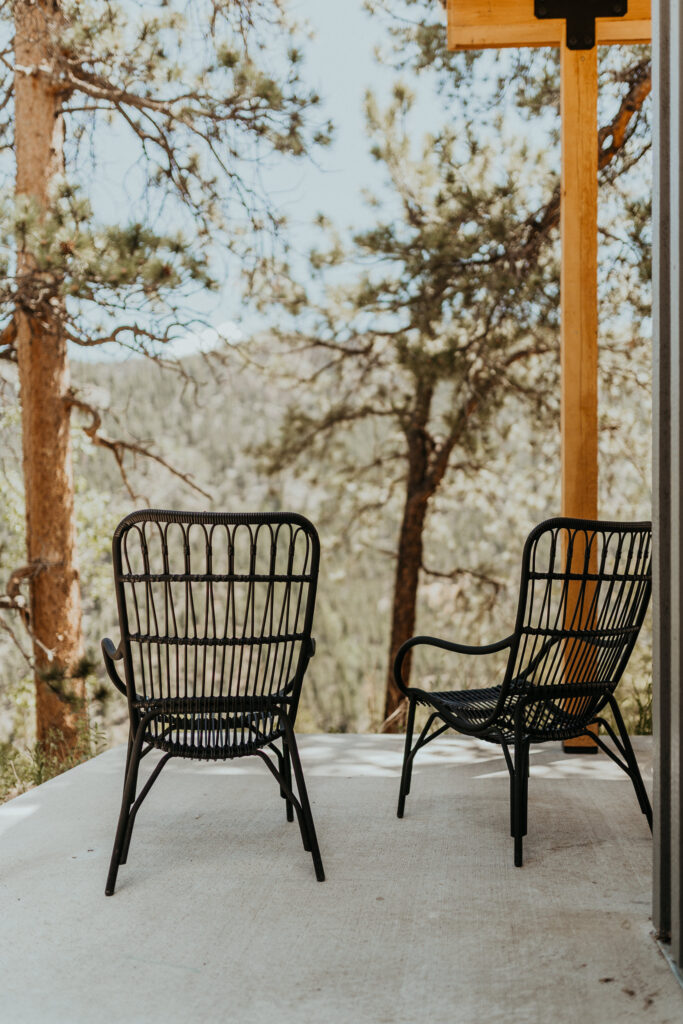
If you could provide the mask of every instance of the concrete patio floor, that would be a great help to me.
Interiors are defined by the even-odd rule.
[[[318,884],[294,823],[287,825],[276,785],[258,758],[216,765],[170,762],[139,815],[128,864],[120,869],[116,895],[105,899],[104,886],[120,797],[124,750],[118,747],[0,808],[0,898],[2,907],[0,1021],[14,1024],[189,1021],[296,1024],[467,1024],[644,1021],[679,1024],[683,1017],[683,993],[650,934],[651,838],[629,782],[604,756],[563,756],[557,746],[532,751],[529,828],[523,869],[514,869],[509,833],[507,772],[496,748],[463,738],[441,738],[418,757],[404,820],[395,817],[402,738],[381,736],[308,736],[300,744],[328,881]],[[636,748],[648,778],[650,742],[638,740]]]

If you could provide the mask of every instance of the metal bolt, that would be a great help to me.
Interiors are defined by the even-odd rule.
[[[573,35],[568,38],[568,42],[569,48],[573,49],[577,48],[578,43],[578,39],[576,35]]]
[[[583,38],[583,43],[584,47],[588,49],[592,49],[595,44],[595,37],[589,34],[586,34]]]
[[[547,14],[547,7],[545,3],[537,3],[537,17],[544,18]]]

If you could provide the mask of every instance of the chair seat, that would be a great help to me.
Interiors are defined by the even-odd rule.
[[[204,760],[232,759],[252,754],[283,736],[284,732],[278,712],[266,712],[235,714],[220,711],[211,713],[162,713],[150,722],[145,732],[145,742],[174,756]]]
[[[478,731],[490,718],[496,707],[501,693],[501,686],[482,689],[433,692],[414,690],[418,704],[431,707],[438,712],[443,712],[459,720],[467,730]],[[511,714],[496,719],[494,734],[481,737],[494,742],[500,742],[499,735],[507,739],[515,733]]]
[[[414,690],[418,703],[456,718],[466,730],[479,731],[492,716],[497,706],[502,686],[479,689],[432,692]],[[524,713],[526,734],[536,742],[569,739],[581,732],[594,716],[595,699],[579,715],[567,709],[565,699],[547,700],[530,701]],[[503,739],[507,742],[514,740],[514,716],[519,697],[514,691],[514,681],[504,707],[497,715],[489,730],[480,735],[482,739],[499,743]]]

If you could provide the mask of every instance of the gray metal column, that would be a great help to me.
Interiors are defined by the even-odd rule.
[[[679,0],[653,0],[655,106],[654,313],[654,446],[653,512],[655,525],[654,602],[655,626],[654,699],[655,764],[654,891],[653,920],[661,939],[671,938],[671,955],[676,965],[683,970],[683,694],[680,681],[683,664],[683,544],[681,517],[683,513],[683,310],[680,291],[683,284],[683,239],[681,235],[681,215],[683,211],[683,10]]]
[[[670,206],[671,346],[671,565],[672,572],[670,709],[671,715],[670,751],[671,905],[671,934],[673,959],[679,967],[683,966],[683,877],[683,856],[681,827],[683,823],[681,777],[683,766],[681,762],[681,733],[683,729],[683,705],[681,698],[683,603],[683,546],[681,534],[681,515],[683,511],[681,449],[683,440],[682,377],[683,370],[682,347],[681,289],[683,269],[681,224],[683,173],[683,14],[679,0],[672,0],[670,11],[671,124],[670,143],[671,202]]]
[[[654,813],[653,922],[657,935],[667,941],[671,932],[670,728],[671,562],[671,413],[670,390],[671,369],[670,352],[671,321],[670,310],[670,238],[669,221],[670,169],[670,0],[656,0],[653,4],[653,81],[655,101],[654,122],[655,152],[653,194],[653,221],[656,240],[653,253],[653,304],[654,308],[653,381],[653,519],[655,524],[653,570],[653,601],[654,607],[653,652]]]

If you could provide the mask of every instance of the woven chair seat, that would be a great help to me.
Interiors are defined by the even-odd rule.
[[[418,691],[417,703],[442,709],[473,726],[481,725],[488,720],[498,704],[502,686],[490,687],[492,688],[451,691],[441,691],[429,693],[425,691]]]
[[[204,760],[232,759],[255,753],[284,735],[279,714],[269,713],[236,716],[221,712],[205,714],[163,714],[152,720],[145,733],[145,741],[155,748],[176,756]]]
[[[481,689],[432,692],[418,691],[417,703],[451,715],[459,720],[463,725],[475,730],[485,726],[497,708],[502,690],[501,686]],[[567,700],[559,698],[555,700],[534,701],[527,704],[524,715],[525,724],[533,734],[534,742],[554,741],[574,737],[577,731],[577,718],[567,707]],[[514,694],[514,681],[510,686],[505,703],[496,716],[494,728],[482,734],[481,738],[498,744],[503,740],[510,742],[514,740],[514,714],[519,701],[519,695]]]

